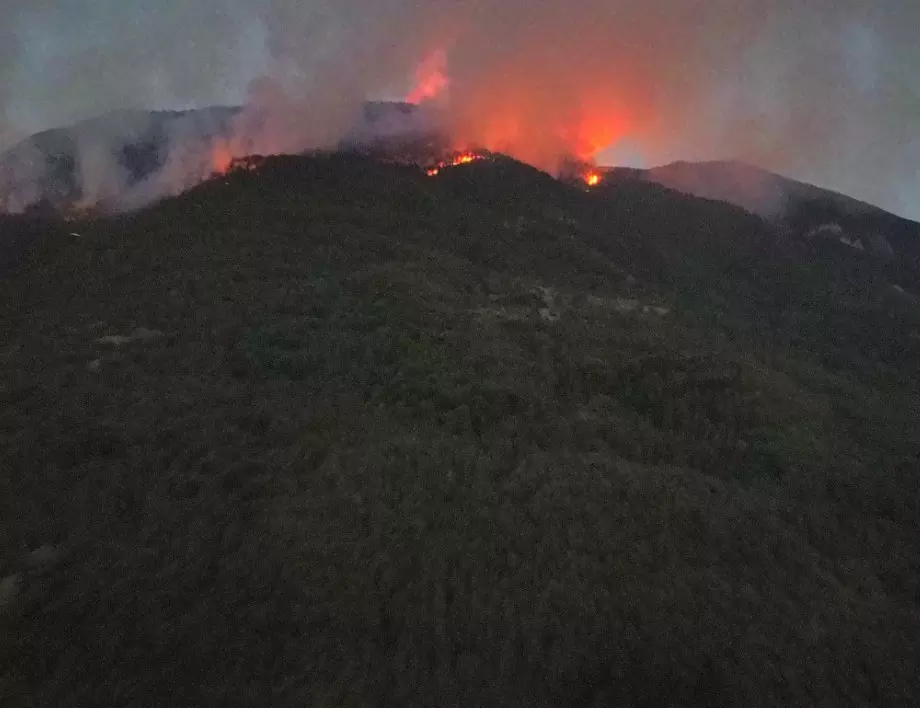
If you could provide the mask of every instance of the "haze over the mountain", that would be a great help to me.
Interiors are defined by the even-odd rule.
[[[76,206],[89,208],[132,209],[163,197],[178,194],[225,170],[233,157],[273,151],[266,116],[245,107],[217,107],[185,111],[116,111],[72,126],[54,129],[27,138],[0,157],[0,211],[19,212],[38,204],[66,210]],[[406,104],[371,102],[347,131],[343,131],[339,146],[346,147],[411,135],[424,136],[436,128],[431,111]]]
[[[796,236],[803,237],[821,230],[856,247],[885,257],[892,252],[914,259],[920,258],[920,223],[905,219],[858,199],[773,173],[752,165],[735,161],[688,162],[681,161],[649,169],[625,168],[609,168],[603,171],[607,179],[613,181],[643,181],[655,183],[693,196],[732,203],[764,218]]]
[[[273,146],[271,120],[249,107],[216,107],[208,109],[172,112],[121,111],[30,137],[0,157],[0,210],[14,212],[38,208],[67,213],[76,209],[124,210],[140,207],[162,198],[180,193],[226,170],[234,157],[251,154]],[[801,239],[818,232],[880,257],[896,255],[920,259],[920,226],[861,201],[736,161],[689,162],[683,161],[645,170],[630,168],[606,168],[599,171],[606,181],[646,180],[695,196],[732,203],[784,227],[784,232]],[[452,142],[445,131],[452,121],[434,106],[391,102],[370,102],[337,144],[340,149],[376,148],[384,154],[423,163]]]
[[[215,4],[167,0],[153,4],[128,0],[63,3],[46,0],[6,0],[0,23],[0,150],[31,133],[123,108],[247,105],[270,123],[277,153],[334,147],[357,119],[366,100],[383,96],[427,98],[448,105],[453,136],[551,170],[562,155],[589,157],[627,140],[650,165],[677,159],[737,158],[836,189],[917,219],[919,144],[915,130],[920,104],[916,73],[920,52],[913,29],[920,24],[920,5],[911,0],[868,3],[863,0],[713,0],[689,3],[684,0],[540,0],[426,0],[229,0]]]
[[[768,219],[781,218],[786,212],[790,202],[822,198],[827,199],[854,211],[864,211],[872,207],[854,199],[767,171],[756,166],[736,161],[719,161],[697,162],[680,161],[647,169],[613,168],[609,170],[610,176],[616,179],[636,178],[657,183],[682,192],[709,199],[724,201],[735,204]]]

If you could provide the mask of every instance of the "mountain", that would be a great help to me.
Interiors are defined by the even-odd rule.
[[[238,109],[218,107],[192,111],[118,111],[65,128],[50,130],[34,135],[0,156],[0,210],[17,213],[28,208],[44,207],[56,210],[66,209],[84,202],[93,205],[101,202],[129,199],[132,191],[138,190],[166,166],[174,144],[194,146],[230,136]]]
[[[729,202],[768,219],[781,218],[794,203],[821,199],[833,204],[844,210],[856,213],[873,209],[868,205],[848,197],[801,182],[787,178],[752,165],[736,161],[718,161],[696,162],[680,161],[646,170],[630,168],[613,168],[609,173],[611,177],[640,179],[657,183],[682,192],[703,198]]]
[[[84,207],[103,209],[132,209],[192,187],[221,169],[227,142],[258,146],[263,117],[257,111],[235,107],[213,107],[186,111],[117,111],[70,126],[38,133],[0,156],[0,211],[19,213],[25,210],[66,212]],[[369,102],[341,142],[342,149],[373,148],[430,141],[435,119],[426,111],[405,103]]]
[[[5,216],[0,228],[19,231],[27,247],[0,277],[0,671],[0,703],[7,705],[398,705],[561,706],[916,705],[920,696],[920,313],[916,281],[896,280],[898,261],[873,258],[838,242],[782,241],[782,227],[731,204],[693,197],[644,180],[609,181],[589,190],[496,155],[437,173],[352,153],[269,158],[136,212],[70,221]]]
[[[258,130],[266,118],[254,110],[237,107],[215,107],[184,111],[117,111],[67,127],[37,133],[0,156],[0,211],[19,212],[27,208],[48,207],[61,211],[82,204],[132,208],[190,187],[208,178],[215,169],[213,152],[231,138],[241,146],[258,143]],[[744,163],[732,161],[680,162],[645,170],[613,167],[604,169],[607,179],[648,181],[703,198],[728,202],[802,233],[836,222],[854,240],[875,229],[900,252],[916,252],[918,225],[850,197],[798,181]],[[341,149],[387,154],[422,162],[444,147],[437,113],[406,102],[370,101],[337,146]],[[890,250],[876,240],[880,255]]]
[[[223,170],[233,154],[258,152],[260,129],[266,118],[247,108],[215,107],[188,111],[118,111],[65,128],[47,131],[29,138],[0,157],[0,212],[68,213],[89,209],[106,211],[135,209],[190,188]],[[801,241],[831,242],[877,259],[895,259],[904,263],[903,279],[920,273],[920,224],[894,215],[861,201],[739,162],[717,161],[709,162],[678,162],[650,169],[609,168],[604,171],[606,181],[647,181],[698,197],[732,203],[777,225],[778,245],[788,248]],[[449,147],[439,131],[437,114],[404,102],[369,101],[337,147],[342,150],[424,164]]]
[[[920,260],[920,224],[897,216],[869,204],[841,194],[782,176],[745,163],[732,161],[688,162],[681,161],[646,170],[631,168],[612,168],[605,171],[608,179],[647,181],[702,198],[727,202],[739,206],[780,226],[789,235],[795,238],[825,237],[834,239],[852,248],[885,258],[897,254],[913,261]]]

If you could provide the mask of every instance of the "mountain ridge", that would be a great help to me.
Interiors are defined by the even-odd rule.
[[[920,223],[901,217],[869,203],[834,191],[780,175],[751,164],[734,160],[678,161],[649,169],[613,167],[603,169],[607,179],[614,181],[646,181],[701,198],[731,203],[766,219],[794,238],[829,237],[854,248],[867,251],[879,257],[889,257],[895,253],[914,261],[920,258]]]
[[[196,109],[147,111],[139,109],[117,111],[32,135],[0,155],[0,211],[19,211],[43,199],[65,205],[84,199],[83,191],[93,192],[80,186],[81,161],[92,162],[91,150],[105,149],[109,154],[98,159],[118,162],[130,188],[162,168],[170,149],[170,133],[190,141],[189,151],[209,142],[229,138],[236,127],[232,122],[248,110],[239,106],[216,106]],[[701,197],[730,202],[768,219],[779,220],[790,207],[812,200],[837,207],[845,214],[891,218],[916,223],[860,200],[736,160],[679,161],[647,169],[615,167],[600,168],[613,179],[644,179]],[[380,144],[394,138],[427,137],[437,132],[437,119],[417,105],[396,101],[367,101],[356,121],[339,143],[341,148]],[[185,147],[176,139],[176,150]],[[91,163],[84,171],[92,173]]]

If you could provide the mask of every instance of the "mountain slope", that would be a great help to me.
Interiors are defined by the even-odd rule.
[[[38,133],[0,156],[0,212],[20,212],[27,209],[64,212],[77,207],[132,209],[188,189],[224,169],[222,163],[229,160],[228,143],[240,146],[258,145],[265,116],[254,108],[214,107],[183,111],[117,111],[70,126]],[[434,130],[434,116],[409,104],[386,102],[368,102],[342,140],[343,147],[380,144],[406,137],[425,138]]]
[[[194,147],[229,135],[239,109],[216,107],[194,111],[118,111],[65,128],[46,131],[33,136],[0,156],[0,210],[15,212],[37,206],[66,209],[80,203],[91,205],[122,200],[131,201],[131,191],[143,191],[144,182],[152,178],[165,167],[175,145],[185,146],[189,156],[206,162],[211,155],[206,149],[199,155],[191,154]],[[208,163],[197,167],[205,177]]]
[[[740,206],[765,218],[781,217],[792,203],[821,199],[828,201],[852,213],[872,210],[874,207],[854,199],[812,185],[787,178],[752,165],[735,161],[720,161],[698,162],[680,161],[645,170],[614,170],[613,175],[628,176],[631,172],[633,177],[657,183],[679,191],[703,198],[724,201]]]
[[[920,693],[920,581],[917,370],[920,317],[914,302],[891,288],[887,264],[777,250],[775,227],[743,210],[642,182],[608,184],[589,193],[503,157],[445,170],[433,180],[416,169],[340,155],[270,159],[257,171],[234,173],[138,214],[61,225],[0,281],[5,407],[0,415],[1,580],[18,574],[21,591],[0,610],[4,699],[15,705],[159,704],[212,705],[912,705]]]
[[[702,198],[727,202],[743,208],[781,226],[796,238],[808,237],[822,227],[833,225],[840,228],[834,236],[852,243],[860,240],[860,248],[880,257],[889,257],[895,253],[913,262],[920,260],[920,224],[891,214],[877,207],[844,195],[785,177],[745,163],[730,161],[692,162],[681,161],[646,170],[630,168],[612,168],[606,172],[608,179],[619,181],[647,181]]]

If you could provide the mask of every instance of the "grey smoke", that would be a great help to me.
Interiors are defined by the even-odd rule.
[[[685,159],[737,158],[845,192],[918,218],[920,93],[920,45],[912,36],[920,18],[920,4],[910,0],[867,3],[863,0],[646,0],[584,0],[576,5],[565,0],[227,0],[221,3],[188,3],[181,0],[89,0],[61,3],[48,0],[3,0],[0,38],[0,151],[30,133],[118,109],[169,108],[247,103],[236,138],[258,153],[330,146],[354,127],[366,98],[404,95],[414,68],[435,49],[446,48],[451,82],[449,111],[453,130],[472,139],[489,140],[500,126],[511,150],[534,162],[547,163],[571,147],[579,106],[611,116],[615,138],[628,138],[648,164]],[[104,194],[125,178],[104,154],[80,163],[85,176]],[[170,154],[163,178],[174,189],[199,177],[201,158]],[[111,136],[88,135],[84,149],[94,151]],[[183,146],[182,129],[169,144]]]

